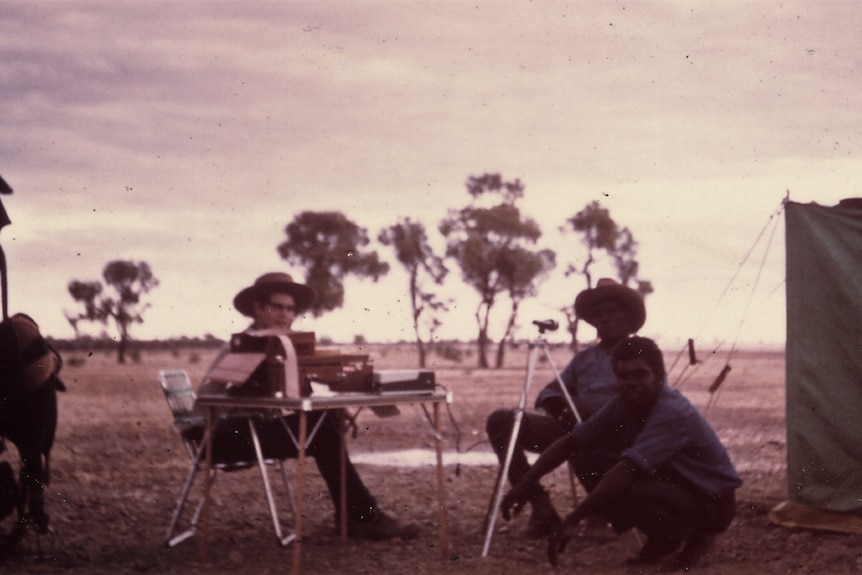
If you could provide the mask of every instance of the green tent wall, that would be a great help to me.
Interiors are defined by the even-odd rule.
[[[788,202],[785,206],[787,301],[786,382],[788,496],[791,504],[836,512],[862,512],[862,211],[854,199],[834,207]]]

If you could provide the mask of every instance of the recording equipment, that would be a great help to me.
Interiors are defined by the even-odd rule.
[[[540,321],[541,320],[534,320],[532,323],[538,327],[540,333],[544,333],[546,331],[556,331],[559,326],[558,322],[552,319]]]
[[[323,383],[336,392],[371,392],[373,368],[367,354],[348,354],[335,350],[318,350],[315,345],[315,334],[311,332],[280,332],[270,330],[238,333],[231,336],[230,350],[215,364],[206,377],[211,382],[224,385],[225,393],[232,395],[290,397],[308,396],[312,393],[311,382]]]
[[[434,371],[408,370],[381,370],[374,372],[372,377],[374,392],[382,394],[399,394],[432,393],[436,388],[435,375]]]

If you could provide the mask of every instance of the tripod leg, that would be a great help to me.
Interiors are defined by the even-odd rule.
[[[576,419],[577,422],[582,422],[582,419],[569,392],[561,378],[560,374],[555,365],[548,349],[546,341],[542,340],[541,344],[546,358],[554,374],[557,383],[568,405]]]
[[[515,413],[515,417],[504,462],[500,469],[490,507],[490,517],[485,519],[486,533],[481,557],[487,557],[489,549],[504,488],[520,429],[526,405],[529,388],[537,358],[538,348],[537,344],[531,344],[525,379],[518,408]]]
[[[495,488],[490,497],[486,513],[483,521],[482,528],[483,533],[487,532],[489,525],[490,518],[492,514],[497,497],[498,486],[503,484],[500,477],[503,477],[503,465],[499,465],[497,475],[495,479]]]

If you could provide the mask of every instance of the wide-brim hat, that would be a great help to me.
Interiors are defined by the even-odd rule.
[[[35,389],[46,381],[52,375],[56,372],[58,365],[58,358],[44,342],[36,322],[26,314],[18,313],[9,318],[14,333],[18,340],[18,344],[22,354],[22,358],[25,362],[24,370],[25,386],[28,389]]]
[[[297,314],[307,310],[314,302],[316,298],[316,291],[307,285],[295,282],[289,274],[282,272],[271,272],[262,275],[255,280],[254,284],[241,290],[235,297],[233,303],[235,308],[244,315],[253,317],[253,301],[263,301],[270,293],[286,293],[294,297]]]
[[[595,318],[594,313],[600,303],[607,301],[614,301],[622,307],[629,322],[629,333],[635,333],[645,324],[646,312],[642,296],[636,291],[609,278],[603,278],[598,280],[595,288],[585,290],[578,294],[574,303],[576,315],[591,325],[595,325]]]

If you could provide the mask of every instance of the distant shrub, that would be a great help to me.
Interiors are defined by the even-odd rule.
[[[362,334],[358,334],[354,336],[353,344],[356,345],[365,345],[367,342],[365,338]]]
[[[190,364],[196,364],[200,362],[201,361],[201,357],[199,353],[195,351],[192,351],[189,356],[189,360],[188,360]]]
[[[317,339],[317,344],[324,346],[328,346],[333,344],[334,342],[331,336],[322,336]]]
[[[457,345],[450,342],[438,342],[435,346],[434,350],[437,355],[445,359],[459,363],[463,360],[464,353]]]
[[[71,367],[79,367],[83,366],[86,362],[86,357],[74,355],[64,360],[64,365]]]

